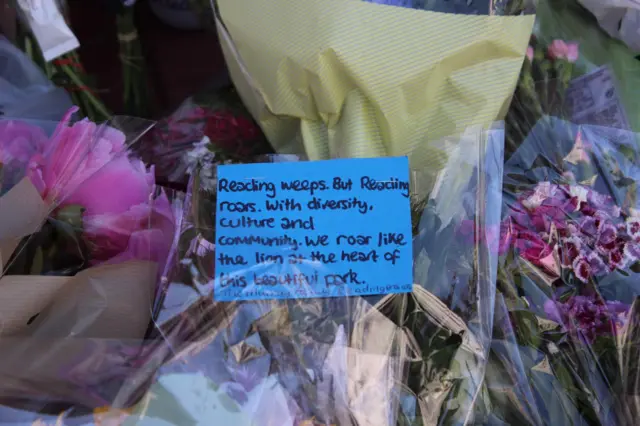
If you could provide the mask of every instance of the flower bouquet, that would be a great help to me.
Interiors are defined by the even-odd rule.
[[[210,170],[216,162],[231,160],[238,161],[271,152],[271,148],[265,138],[261,130],[244,107],[233,87],[227,84],[217,87],[213,87],[185,100],[179,108],[170,115],[159,122],[142,140],[139,152],[146,162],[154,164],[156,172],[161,179],[174,184],[186,185],[189,171],[197,164],[206,164]]]
[[[525,141],[505,165],[504,204],[500,243],[502,257],[498,277],[492,350],[485,382],[484,400],[477,408],[477,416],[481,421],[549,425],[631,425],[637,418],[637,338],[640,252],[637,179],[639,171],[636,144],[624,144],[615,136],[619,130],[609,129],[613,137],[606,139],[607,129],[573,125],[561,120],[549,118],[535,127]]]
[[[164,274],[174,237],[175,219],[174,207],[165,193],[155,185],[153,169],[148,169],[128,151],[126,134],[109,125],[98,126],[87,120],[71,123],[72,108],[49,138],[40,128],[15,120],[0,120],[0,249],[2,268],[0,283],[0,325],[0,404],[22,406],[36,411],[59,405],[73,405],[89,409],[113,403],[120,394],[119,404],[129,404],[143,385],[138,383],[134,391],[124,392],[116,385],[141,371],[142,350],[152,319],[151,313],[160,279]]]
[[[536,37],[532,37],[526,53],[526,57],[511,104],[505,119],[506,137],[506,153],[508,157],[515,152],[534,126],[538,124],[540,119],[546,116],[569,118],[570,112],[566,107],[566,94],[574,74],[575,63],[579,56],[579,45],[575,42],[560,40],[554,40],[548,44],[538,41]]]
[[[464,423],[473,412],[474,402],[479,396],[491,337],[498,250],[497,239],[491,242],[482,237],[498,227],[501,203],[503,129],[471,129],[462,137],[446,138],[437,144],[439,149],[448,149],[450,160],[442,170],[412,170],[412,200],[414,290],[409,294],[228,302],[215,301],[213,295],[217,241],[215,232],[217,186],[203,181],[195,171],[191,183],[186,215],[182,222],[178,252],[180,263],[168,278],[168,285],[159,308],[158,324],[176,356],[159,373],[164,400],[145,412],[172,424],[183,424],[188,421],[233,421],[233,425],[414,425]],[[181,407],[182,423],[161,407],[167,405]],[[186,399],[183,391],[186,382],[199,391]],[[272,156],[270,161],[297,161],[292,157]],[[473,233],[473,223],[481,231]]]
[[[425,8],[400,7],[410,2],[395,1],[377,2],[341,0],[215,0],[216,25],[223,51],[233,82],[243,101],[277,153],[304,156],[312,160],[353,157],[408,156],[415,167],[440,167],[432,148],[444,137],[463,133],[469,127],[479,125],[489,126],[504,115],[521,67],[534,19],[532,15],[512,16],[468,15],[456,13],[437,13]]]

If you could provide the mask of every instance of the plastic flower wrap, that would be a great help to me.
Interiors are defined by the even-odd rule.
[[[539,119],[545,116],[568,117],[569,113],[566,107],[566,93],[574,73],[575,62],[579,59],[579,46],[578,42],[557,39],[545,44],[532,37],[526,53],[526,57],[510,107],[505,120],[505,125],[507,134],[506,147],[507,159],[523,143],[531,129],[537,124]]]
[[[175,356],[160,372],[158,382],[165,388],[145,412],[141,409],[131,417],[139,420],[144,414],[174,425],[189,422],[234,422],[239,425],[381,425],[462,424],[471,416],[480,392],[491,338],[498,248],[497,240],[489,242],[483,237],[499,227],[502,173],[503,129],[469,129],[463,137],[446,138],[438,143],[441,150],[449,147],[450,161],[442,172],[428,169],[412,170],[412,205],[414,286],[412,293],[346,297],[220,302],[213,299],[217,239],[215,232],[217,187],[214,168],[211,182],[204,182],[197,170],[192,176],[187,214],[181,222],[179,253],[162,302],[155,307],[159,313],[157,322]],[[273,156],[255,161],[280,162],[298,161],[293,157]],[[181,415],[174,418],[163,406],[170,406]],[[469,224],[480,224],[482,231],[475,234]]]
[[[540,43],[547,45],[558,39],[568,41],[578,41],[580,45],[580,57],[574,65],[574,75],[567,94],[568,101],[566,107],[571,121],[577,124],[591,125],[622,129],[620,137],[625,134],[630,135],[629,131],[636,133],[640,131],[640,103],[636,94],[640,76],[640,63],[636,58],[636,54],[623,43],[611,37],[594,22],[594,17],[588,12],[589,3],[606,8],[608,1],[601,2],[577,0],[556,1],[552,0],[538,0],[537,5],[537,23],[534,31]],[[628,23],[623,20],[624,11],[623,2],[617,2],[619,14],[614,12],[615,24],[608,28],[617,31],[625,31],[629,28]]]
[[[173,245],[179,200],[170,201],[166,193],[155,184],[154,172],[131,154],[126,144],[137,135],[127,135],[111,125],[98,125],[87,120],[70,123],[74,108],[64,117],[50,137],[37,127],[15,120],[0,120],[0,151],[2,191],[0,195],[0,249],[2,257],[2,274],[0,280],[0,336],[4,344],[0,347],[0,403],[38,411],[52,403],[89,408],[112,404],[120,390],[104,385],[105,381],[120,384],[132,375],[148,354],[145,341],[151,323],[153,303]],[[127,405],[140,394],[132,391],[121,402]],[[152,372],[154,363],[147,366]]]
[[[622,425],[632,424],[638,409],[636,400],[637,360],[632,358],[637,344],[636,325],[640,256],[637,174],[637,145],[623,144],[616,136],[620,130],[573,125],[558,119],[547,118],[532,130],[529,136],[505,165],[504,204],[500,238],[501,259],[497,285],[499,293],[496,299],[494,339],[486,382],[485,398],[477,415],[484,420],[492,419],[497,422],[558,425],[573,424]]]
[[[512,9],[520,8],[521,4],[526,2],[519,0],[425,0],[364,0],[372,3],[409,8],[423,10],[429,10],[439,12],[472,15],[496,15],[511,14]]]
[[[155,164],[156,172],[161,180],[183,185],[188,181],[188,171],[195,164],[204,162],[212,167],[216,163],[232,159],[239,160],[270,152],[271,149],[258,125],[254,121],[244,107],[234,89],[227,85],[208,90],[188,99],[173,113],[159,122],[143,139],[139,150],[141,155],[147,162]]]

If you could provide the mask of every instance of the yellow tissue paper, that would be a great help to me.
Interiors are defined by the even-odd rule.
[[[359,0],[217,0],[217,29],[232,79],[240,95],[278,153],[305,155],[311,160],[345,157],[409,156],[412,167],[442,167],[447,157],[432,143],[448,136],[461,134],[470,126],[489,126],[504,116],[519,74],[535,17],[531,15],[512,17],[446,14],[370,3]]]

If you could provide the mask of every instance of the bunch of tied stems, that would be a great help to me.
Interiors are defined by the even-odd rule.
[[[74,104],[80,108],[80,112],[86,117],[95,122],[103,122],[112,118],[113,114],[102,101],[90,77],[85,71],[77,51],[72,51],[49,62],[45,61],[36,41],[31,33],[26,29],[21,27],[19,40],[23,51],[37,64],[42,68],[48,78],[57,86],[65,88],[71,97]],[[148,87],[145,75],[145,63],[140,42],[134,20],[133,4],[122,8],[116,16],[117,27],[123,82],[123,107],[126,114],[139,117],[145,117],[149,116]]]
[[[25,27],[20,20],[17,24],[18,42],[19,46],[31,60],[41,68],[49,79],[56,85],[65,89],[71,97],[74,104],[80,108],[82,114],[93,121],[100,122],[108,120],[112,115],[99,97],[96,90],[92,87],[89,76],[85,71],[77,51],[71,51],[51,61],[46,61],[30,29]]]
[[[120,58],[122,66],[123,86],[123,105],[126,113],[134,116],[143,117],[148,117],[149,113],[149,96],[145,62],[139,37],[135,24],[133,4],[136,2],[124,2],[124,6],[117,15],[116,21],[117,25],[118,39],[120,46]]]

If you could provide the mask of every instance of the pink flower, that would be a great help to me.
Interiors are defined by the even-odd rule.
[[[565,59],[572,63],[578,59],[579,55],[579,44],[570,42],[568,43],[562,40],[554,40],[548,48],[548,53],[551,59]]]
[[[560,260],[563,267],[568,268],[572,266],[574,260],[579,256],[582,247],[582,243],[580,239],[574,236],[570,237],[564,238],[558,246]]]
[[[574,273],[579,280],[587,284],[591,278],[595,276],[599,276],[609,271],[608,270],[607,266],[601,258],[596,252],[591,252],[591,253],[579,255],[574,261],[572,267]]]
[[[627,232],[631,238],[635,241],[640,240],[640,218],[632,216],[626,219],[626,228]]]
[[[20,121],[8,120],[2,120],[0,123],[0,162],[3,166],[16,161],[26,166],[29,160],[38,152],[42,152],[47,143],[48,139],[42,130],[38,127],[32,126]]]
[[[530,62],[533,61],[534,55],[534,51],[532,46],[528,46],[526,51],[526,55]]]
[[[546,243],[538,234],[527,231],[520,231],[518,234],[514,244],[516,249],[519,250],[520,256],[536,265],[540,266],[555,275],[559,275],[559,263],[554,249],[551,245]]]
[[[9,189],[25,176],[29,161],[33,156],[43,151],[47,143],[48,139],[44,133],[40,128],[19,121],[9,120],[0,121],[0,163],[2,167],[2,179],[0,182],[0,194],[5,190]]]
[[[67,198],[76,188],[117,156],[125,156],[125,137],[122,132],[107,126],[100,128],[92,122],[85,120],[69,126],[69,121],[77,108],[72,108],[59,124],[45,150],[42,154],[36,154],[30,161],[29,177],[44,198],[50,200],[61,201]],[[114,186],[107,193],[119,192],[127,193],[130,191],[121,191],[120,188],[130,188],[128,182],[119,182],[120,186],[117,190]]]
[[[173,216],[169,203],[163,193],[154,200],[155,182],[153,169],[148,170],[140,160],[129,158],[125,145],[125,135],[118,130],[107,126],[99,127],[90,121],[84,120],[69,126],[69,120],[75,109],[69,111],[57,128],[46,151],[41,155],[36,155],[31,161],[29,173],[32,181],[43,197],[55,201],[58,208],[68,205],[79,205],[84,208],[83,219],[86,234],[92,253],[92,262],[96,264],[116,259],[125,260],[131,258],[162,261],[173,238]]]
[[[574,42],[568,42],[570,43],[566,43],[567,48],[567,52],[566,56],[568,61],[572,63],[576,62],[578,60],[579,56],[579,44]]]
[[[627,313],[630,307],[622,302],[616,301],[605,301],[595,296],[585,296],[578,295],[570,297],[565,303],[550,300],[544,303],[544,308],[545,312],[549,318],[557,322],[570,330],[579,331],[591,343],[598,335],[616,335],[618,330],[622,328]]]
[[[85,217],[85,233],[93,248],[92,253],[94,265],[106,262],[111,264],[124,262],[130,260],[145,260],[157,262],[162,265],[167,258],[174,233],[174,219],[171,206],[165,194],[161,193],[158,197],[145,203],[134,205],[122,214],[115,214],[109,213]]]

